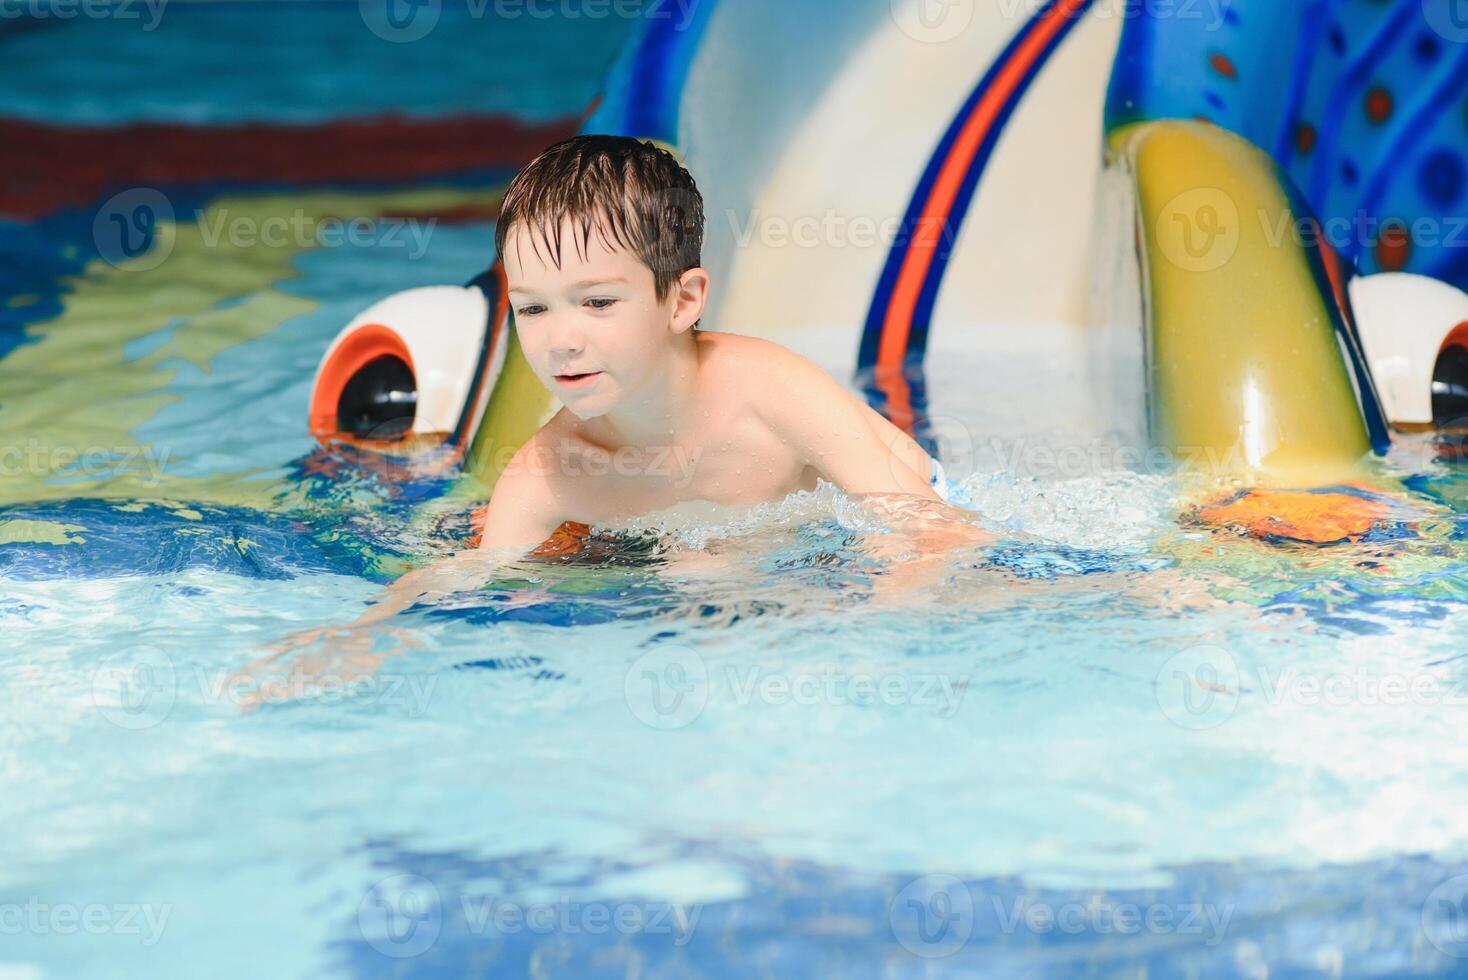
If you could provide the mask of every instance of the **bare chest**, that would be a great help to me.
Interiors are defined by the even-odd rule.
[[[571,455],[563,483],[574,519],[592,523],[635,517],[691,501],[706,501],[727,506],[748,505],[779,500],[797,490],[815,488],[817,476],[777,436],[756,419],[743,418],[704,431],[699,438],[683,444],[629,448],[610,453],[590,448]]]

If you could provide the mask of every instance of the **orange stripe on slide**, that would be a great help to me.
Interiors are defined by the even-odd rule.
[[[1066,18],[1074,16],[1088,0],[1062,0],[1047,14],[1040,26],[1029,35],[980,99],[960,133],[932,188],[900,271],[884,323],[877,364],[900,367],[905,357],[912,318],[943,227],[974,158],[1005,104],[1033,65],[1063,26]]]
[[[1324,260],[1323,265],[1338,306],[1344,319],[1350,320],[1350,305],[1346,285],[1342,273],[1342,264],[1337,252],[1325,239],[1317,221],[1313,230]]]
[[[890,422],[910,436],[915,435],[913,430],[916,419],[916,413],[913,407],[911,387],[904,372],[878,367],[873,375],[878,388],[885,395],[884,415]]]

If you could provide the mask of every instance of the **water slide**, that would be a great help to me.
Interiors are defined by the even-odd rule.
[[[655,9],[617,63],[585,130],[652,138],[674,149],[700,181],[709,221],[705,259],[715,285],[705,326],[772,338],[858,384],[887,416],[925,442],[922,368],[951,349],[979,350],[1000,372],[1017,352],[1081,355],[1093,369],[1097,417],[1171,452],[1259,486],[1316,487],[1362,479],[1362,460],[1389,447],[1390,427],[1448,426],[1462,407],[1468,265],[1445,239],[1420,236],[1418,218],[1443,223],[1464,189],[1462,102],[1468,69],[1468,35],[1429,4],[1321,0],[1291,5],[1245,0],[1154,5],[1112,0],[864,0],[842,3],[707,0]],[[483,342],[477,374],[456,384],[471,402],[449,416],[483,484],[556,406],[517,354],[492,269],[471,286],[487,298],[464,306],[465,330]],[[1337,224],[1357,212],[1392,216],[1371,233]],[[438,311],[409,330],[443,330]],[[333,400],[318,395],[322,436]],[[1047,398],[1047,378],[1034,378],[1034,403]]]

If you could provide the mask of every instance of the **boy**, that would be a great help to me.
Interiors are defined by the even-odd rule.
[[[554,536],[565,544],[564,523],[608,524],[696,500],[733,505],[778,500],[823,478],[880,513],[882,522],[911,532],[872,550],[904,557],[927,555],[905,570],[940,559],[943,548],[989,541],[959,510],[948,507],[942,470],[913,440],[807,360],[770,341],[697,329],[711,283],[700,263],[704,205],[692,177],[666,150],[630,138],[583,135],[549,147],[514,179],[504,199],[495,242],[507,275],[514,325],[529,366],[565,406],[513,457],[495,485],[485,515],[480,548],[404,575],[352,628],[298,634],[281,652],[332,633],[362,653],[367,671],[377,664],[360,629],[386,619],[428,595],[450,593],[480,582],[501,562],[522,557]]]
[[[939,501],[940,471],[915,442],[805,359],[769,341],[696,329],[711,284],[700,264],[703,206],[692,177],[664,149],[628,138],[585,135],[549,147],[516,178],[507,191],[496,236],[520,344],[536,376],[566,406],[513,458],[491,495],[481,546],[527,549],[543,543],[565,520],[595,525],[646,514],[689,499],[741,505],[781,499],[795,490],[814,488],[820,476],[851,494],[898,493]]]

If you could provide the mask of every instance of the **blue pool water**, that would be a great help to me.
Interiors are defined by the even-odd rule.
[[[291,704],[243,713],[228,677],[292,630],[352,619],[397,569],[456,547],[464,508],[436,507],[432,481],[399,482],[313,448],[303,425],[315,359],[344,320],[386,292],[421,283],[462,281],[483,266],[491,225],[440,224],[419,261],[382,242],[301,251],[269,278],[231,290],[184,257],[141,276],[69,282],[59,324],[100,338],[78,347],[40,321],[25,354],[35,390],[0,363],[0,424],[10,445],[82,424],[25,410],[76,372],[78,350],[103,360],[120,310],[163,308],[180,289],[223,290],[206,308],[145,322],[93,398],[119,420],[98,442],[134,440],[157,480],[139,485],[133,466],[80,481],[57,472],[0,508],[0,977],[935,976],[1377,976],[1468,975],[1468,765],[1459,746],[1468,692],[1468,478],[1424,437],[1403,438],[1374,476],[1394,497],[1392,520],[1372,539],[1327,550],[1217,536],[1182,519],[1198,491],[1175,477],[1123,464],[1115,433],[1090,431],[1082,364],[1017,358],[1003,372],[961,351],[930,368],[931,411],[958,498],[1005,543],[955,559],[931,589],[897,594],[862,545],[882,529],[829,487],[748,512],[664,515],[641,525],[658,543],[610,547],[595,564],[523,565],[483,588],[411,609],[378,638],[379,672]],[[129,120],[158,102],[135,92],[114,107],[36,82],[6,93],[6,112]],[[201,356],[221,313],[258,303],[280,321]],[[244,84],[167,112],[214,119],[269,111]],[[573,111],[588,82],[573,78],[533,102]],[[45,38],[34,30],[0,42],[30,51]],[[451,44],[438,57],[474,59]]]
[[[273,122],[302,124],[396,112],[431,118],[486,112],[509,113],[522,120],[543,121],[581,112],[594,94],[601,74],[633,24],[627,18],[596,16],[597,4],[587,5],[587,16],[537,17],[557,4],[450,2],[427,5],[423,14],[438,13],[432,30],[406,44],[385,39],[365,27],[373,0],[315,0],[272,8],[246,0],[129,0],[112,19],[80,16],[80,5],[55,4],[73,16],[20,17],[14,4],[0,23],[9,76],[18,82],[0,91],[0,114],[85,126],[124,122],[211,123]]]

